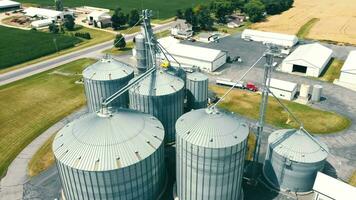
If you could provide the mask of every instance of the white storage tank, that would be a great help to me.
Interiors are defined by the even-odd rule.
[[[323,86],[319,85],[314,85],[313,88],[311,100],[314,102],[319,102],[321,99]]]
[[[137,200],[148,200],[157,199],[162,192],[165,182],[165,172],[163,143],[164,139],[164,130],[162,124],[153,116],[135,111],[123,109],[117,111],[98,113],[89,113],[67,125],[57,133],[53,143],[53,150],[63,190],[64,199],[69,200],[114,199]]]
[[[226,113],[213,109],[201,109],[188,112],[179,118],[176,124],[177,135],[176,144],[176,160],[177,194],[179,200],[193,200],[197,199],[224,200],[238,200],[243,199],[243,193],[241,185],[242,181],[248,133],[249,133],[249,128],[247,124],[239,118],[232,114]]]
[[[131,67],[123,63],[118,61],[111,58],[103,58],[88,67],[83,71],[83,75],[85,91],[88,107],[91,112],[97,112],[101,107],[101,103],[106,99],[126,85],[134,76],[134,72]],[[128,93],[125,93],[112,102],[110,106],[119,108],[120,107],[127,108],[129,102]]]
[[[175,125],[176,121],[183,113],[185,92],[184,81],[178,77],[167,73],[164,69],[157,69],[157,71],[153,73],[148,77],[140,82],[134,87],[129,90],[130,104],[130,108],[136,110],[146,113],[150,114],[158,118],[162,123],[165,129],[165,143],[175,142]]]
[[[283,191],[302,192],[306,192],[311,191],[314,183],[317,172],[323,170],[328,154],[328,147],[323,143],[317,142],[315,138],[313,139],[302,130],[288,129],[274,131],[268,138],[268,144],[266,156],[263,168],[263,173],[268,182],[275,188]]]
[[[145,43],[145,39],[143,35],[144,34],[139,34],[135,36],[135,43],[136,55],[137,64],[137,68],[139,72],[143,72],[145,71],[147,66],[146,63],[146,54]]]
[[[205,108],[207,107],[208,93],[208,77],[205,75],[199,72],[195,72],[193,73],[188,73],[187,76],[186,80],[187,100],[188,110],[195,109]]]
[[[308,99],[309,95],[310,87],[310,85],[305,84],[301,84],[300,93],[299,95],[301,98]]]

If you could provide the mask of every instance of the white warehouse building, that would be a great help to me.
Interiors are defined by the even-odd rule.
[[[332,57],[333,51],[330,49],[318,43],[313,43],[311,44],[301,45],[287,57],[284,60],[281,65],[281,72],[294,73],[314,77],[319,77],[329,62]]]
[[[350,52],[341,70],[341,74],[339,80],[341,82],[342,82],[354,85],[356,86],[356,50],[354,50]]]
[[[194,46],[193,45],[181,44],[178,40],[171,37],[166,37],[157,40],[184,68],[190,68],[194,66],[198,67],[202,70],[210,72],[214,71],[226,63],[227,53],[223,51],[219,50],[202,47]],[[173,67],[177,65],[176,61],[172,58],[168,57],[169,61]],[[160,55],[161,59],[165,59],[165,55]]]
[[[41,8],[30,7],[26,9],[25,8],[24,12],[26,16],[33,17],[37,17],[47,19],[55,20],[55,21],[59,20],[63,20],[65,15],[64,12],[49,9]]]
[[[245,29],[241,34],[241,38],[245,40],[250,40],[259,42],[263,42],[265,44],[269,43],[280,46],[287,47],[292,47],[296,44],[298,43],[298,39],[295,35],[283,34],[279,33],[267,32],[249,29]]]
[[[271,78],[270,81],[270,91],[278,98],[288,100],[293,100],[297,92],[298,88],[296,83],[291,82],[277,79]]]

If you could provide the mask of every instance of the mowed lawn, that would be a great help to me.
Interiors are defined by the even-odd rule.
[[[72,47],[81,42],[80,38],[59,34],[46,33],[38,31],[29,31],[6,27],[0,26],[0,70],[14,65],[50,54],[56,52],[60,50]]]
[[[81,78],[81,73],[84,68],[96,60],[90,59],[81,59],[46,72],[41,73],[19,81],[6,85],[0,87],[0,108],[1,106],[0,118],[0,177],[5,173],[8,166],[11,162],[21,151],[25,147],[35,138],[52,125],[85,104],[85,100],[83,90],[83,85],[74,83]]]
[[[303,122],[305,129],[312,133],[319,134],[323,134],[337,132],[345,129],[349,127],[351,123],[349,119],[339,114],[331,112],[315,109],[305,105],[283,100],[282,102]],[[224,109],[237,113],[251,119],[258,119],[259,113],[259,106],[261,98],[259,94],[236,89],[235,88],[219,106]],[[298,126],[287,113],[283,109],[276,100],[270,97],[267,109],[266,122],[276,127],[283,128],[298,128]],[[228,88],[214,85],[209,88],[219,96],[222,96]]]
[[[113,10],[118,7],[122,8],[122,9],[128,13],[131,9],[135,8],[139,10],[145,9],[149,9],[153,10],[154,14],[154,18],[164,19],[175,16],[176,10],[182,8],[182,9],[193,6],[199,4],[208,4],[211,0],[87,0],[83,1],[77,0],[65,0],[63,2],[65,7],[90,6],[106,8]],[[49,6],[54,6],[54,0],[19,0],[19,2],[32,3],[40,5]]]

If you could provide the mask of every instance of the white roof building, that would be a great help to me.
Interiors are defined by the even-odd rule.
[[[9,0],[0,0],[0,9],[5,9],[20,8],[21,6],[22,5],[18,2],[13,1]]]
[[[194,66],[198,67],[203,70],[210,72],[214,71],[226,63],[226,59],[227,55],[226,52],[219,50],[202,47],[194,46],[192,45],[182,44],[177,40],[171,37],[162,38],[157,40],[180,64],[184,67],[190,68]],[[173,59],[168,56],[169,60],[172,65],[177,65],[174,59]],[[161,57],[162,59],[166,59],[162,54]]]
[[[298,38],[294,35],[283,34],[279,33],[267,32],[249,29],[246,29],[242,32],[241,37],[242,39],[255,41],[259,42],[263,42],[264,44],[269,43],[285,47],[291,47],[298,43]]]
[[[295,96],[298,88],[296,87],[299,86],[295,83],[287,81],[271,78],[270,81],[270,89],[273,94],[277,97],[281,99],[290,100],[294,99]]]
[[[341,74],[339,80],[341,82],[352,84],[356,86],[356,50],[354,50],[350,52],[341,70]]]
[[[324,174],[320,172],[318,172],[314,184],[313,189],[315,193],[314,200],[354,200],[356,197],[356,187],[354,187],[341,181]]]
[[[87,15],[88,20],[92,20],[99,21],[105,18],[111,18],[111,17],[107,12],[103,11],[95,11],[91,12],[91,13]]]
[[[40,17],[48,19],[59,20],[57,19],[62,19],[64,18],[64,14],[63,12],[54,10],[41,8],[30,7],[26,9],[25,8],[24,12],[26,16],[33,17]]]
[[[289,73],[295,72],[302,75],[310,76],[315,77],[319,77],[320,75],[328,64],[332,56],[333,51],[330,49],[318,43],[313,43],[311,44],[301,45],[287,57],[285,59],[282,63],[281,67],[281,71]]]
[[[51,19],[41,19],[43,20],[38,20],[31,22],[31,26],[35,28],[39,28],[43,27],[48,26],[53,23],[53,20]]]

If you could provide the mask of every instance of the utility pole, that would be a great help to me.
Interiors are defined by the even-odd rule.
[[[260,153],[261,139],[263,133],[263,129],[265,124],[266,111],[268,104],[269,89],[270,83],[271,74],[273,69],[274,56],[276,55],[276,47],[271,45],[268,45],[268,49],[265,54],[266,64],[263,66],[265,67],[263,80],[262,87],[262,97],[260,107],[259,115],[259,119],[257,123],[257,129],[255,146],[253,158],[253,165],[252,178],[256,181],[258,174],[258,162]]]

